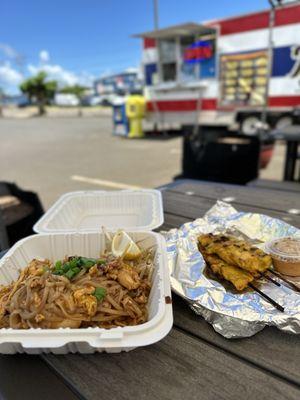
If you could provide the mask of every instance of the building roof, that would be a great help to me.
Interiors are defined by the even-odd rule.
[[[133,37],[144,38],[160,39],[167,38],[172,38],[176,36],[186,36],[194,34],[210,34],[215,32],[215,28],[199,24],[192,22],[176,25],[165,28],[147,32],[142,33],[133,35]]]

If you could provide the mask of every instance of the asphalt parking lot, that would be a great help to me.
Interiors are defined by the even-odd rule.
[[[20,187],[36,191],[40,196],[45,208],[49,207],[60,195],[68,191],[90,189],[102,189],[109,190],[134,187],[156,187],[172,181],[173,177],[179,173],[181,168],[181,138],[130,140],[112,136],[111,118],[107,116],[99,117],[85,117],[29,118],[23,119],[4,118],[0,120],[0,180],[15,181]],[[278,145],[272,161],[267,169],[260,174],[265,178],[280,179],[284,150],[283,146]]]
[[[19,119],[0,119],[0,179],[16,182],[21,187],[35,191],[40,194],[44,207],[48,208],[60,195],[67,191],[90,189],[100,189],[111,190],[120,188],[141,187],[155,187],[170,182],[174,176],[180,172],[181,154],[181,138],[174,138],[166,140],[154,139],[131,140],[111,136],[112,128],[111,119],[105,116],[100,117],[37,118]]]

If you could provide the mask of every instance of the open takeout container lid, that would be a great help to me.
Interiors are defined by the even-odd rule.
[[[109,230],[115,230],[121,228],[130,231],[150,231],[160,226],[164,222],[162,199],[160,191],[152,189],[142,189],[138,190],[106,191],[79,191],[67,193],[60,197],[57,201],[43,216],[34,226],[33,228],[36,233],[63,233],[86,232],[99,232],[103,226]]]

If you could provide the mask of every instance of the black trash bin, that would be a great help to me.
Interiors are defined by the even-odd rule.
[[[40,200],[37,194],[33,192],[23,190],[13,183],[1,181],[0,185],[0,249],[3,250],[7,245],[12,246],[17,241],[25,237],[34,233],[32,228],[39,218],[43,215],[44,211]]]
[[[230,132],[226,128],[220,127],[199,126],[196,132],[193,126],[184,126],[182,172],[181,178],[186,178],[228,183],[237,184],[245,184],[250,181],[257,178],[259,169],[260,145],[260,139],[256,136],[249,137],[235,132]]]

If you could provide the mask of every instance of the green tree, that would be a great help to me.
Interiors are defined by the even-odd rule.
[[[54,96],[57,89],[57,82],[53,80],[54,81],[47,81],[47,74],[41,70],[37,75],[30,78],[24,81],[20,86],[21,91],[28,96],[31,101],[36,101],[39,108],[39,115],[45,114],[45,106]]]
[[[82,116],[82,109],[81,107],[83,98],[85,94],[87,88],[83,86],[76,84],[77,85],[67,86],[65,87],[60,90],[60,93],[69,94],[71,94],[76,95],[80,102],[80,105],[78,111],[78,116]]]
[[[72,86],[67,86],[61,89],[60,92],[61,93],[69,94],[73,94],[77,96],[80,100],[83,97],[87,88],[83,86],[77,84]]]

